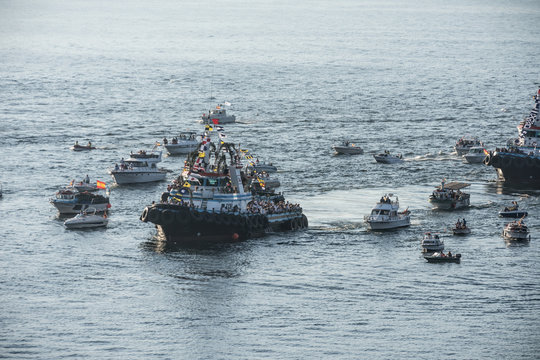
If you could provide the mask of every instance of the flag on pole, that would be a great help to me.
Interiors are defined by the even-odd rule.
[[[96,186],[99,189],[106,189],[106,183],[98,180],[97,179]]]
[[[211,119],[214,125],[215,125],[219,124],[219,120],[220,119],[214,118],[212,119]]]
[[[486,156],[490,154],[489,153],[484,147],[483,151]]]

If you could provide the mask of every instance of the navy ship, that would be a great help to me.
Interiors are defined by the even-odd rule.
[[[207,131],[203,137],[197,151],[190,154],[185,162],[183,171],[161,196],[160,202],[146,206],[139,220],[155,224],[159,235],[174,243],[229,242],[264,236],[267,232],[296,230],[308,227],[308,221],[299,205],[287,202],[282,195],[276,194],[265,188],[264,178],[257,178],[255,187],[252,180],[242,170],[243,166],[242,161],[250,158],[232,144],[221,141],[224,138],[220,132],[220,141],[215,143],[211,139],[211,132]]]
[[[493,152],[489,152],[484,160],[484,164],[495,167],[500,179],[509,183],[525,183],[540,186],[540,152],[537,145],[540,141],[540,122],[538,118],[538,113],[540,109],[540,88],[534,97],[535,105],[528,116],[518,126],[518,138],[509,141],[506,148],[498,148]]]

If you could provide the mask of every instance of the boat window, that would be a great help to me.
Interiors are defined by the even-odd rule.
[[[374,209],[374,211],[373,209],[371,214],[373,215],[377,215],[379,211]]]
[[[381,213],[383,215],[388,215],[389,214],[389,210],[382,210]]]

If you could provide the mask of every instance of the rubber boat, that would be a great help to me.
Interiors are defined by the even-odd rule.
[[[72,146],[71,149],[71,150],[76,151],[87,151],[97,149],[93,146],[92,146],[91,142],[87,143],[89,144],[85,146],[83,145],[79,145],[78,142]]]
[[[429,198],[429,202],[433,204],[435,209],[446,210],[453,210],[468,207],[470,204],[470,194],[463,192],[460,190],[471,185],[467,183],[455,182],[446,183],[444,179],[440,186],[435,189]]]
[[[519,210],[519,207],[516,201],[512,201],[513,206],[511,207],[505,207],[504,210],[503,210],[498,213],[499,217],[508,218],[521,218],[529,216],[527,211]]]
[[[462,156],[464,160],[468,163],[473,164],[477,164],[482,163],[486,156],[487,152],[484,148],[485,147],[472,147],[469,151],[463,155]]]
[[[424,255],[424,259],[425,259],[430,263],[460,263],[461,258],[461,254],[449,255],[445,255],[444,253],[440,252],[436,252],[436,253],[429,255]]]
[[[436,252],[444,250],[444,243],[440,238],[439,234],[428,232],[426,232],[423,237],[422,241],[421,242],[422,252],[425,253],[429,253]]]
[[[410,211],[406,210],[399,212],[399,201],[397,197],[392,201],[393,194],[387,194],[389,195],[384,195],[372,210],[371,214],[364,219],[368,225],[368,228],[372,230],[386,230],[410,226]]]
[[[93,209],[93,213],[90,214],[85,211],[78,214],[73,218],[69,219],[64,222],[64,226],[68,229],[74,229],[91,228],[102,227],[107,226],[108,222],[108,218],[107,217],[106,212],[102,215],[96,215],[96,209]]]
[[[401,154],[395,155],[390,154],[390,152],[386,151],[384,153],[376,154],[378,155],[373,155],[376,161],[380,163],[390,164],[399,163],[403,161],[402,155]]]
[[[504,227],[503,232],[503,236],[506,240],[513,241],[513,240],[518,241],[530,241],[530,233],[528,228],[523,221],[523,219],[520,220],[509,223]]]
[[[347,154],[352,155],[359,154],[363,154],[363,149],[359,146],[357,146],[353,143],[348,142],[350,141],[344,141],[342,144],[338,145],[333,145],[332,147],[336,153],[341,154]]]

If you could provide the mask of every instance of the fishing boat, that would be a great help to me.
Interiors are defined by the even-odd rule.
[[[485,165],[492,166],[496,169],[499,179],[510,183],[527,184],[532,185],[536,187],[540,186],[540,150],[537,145],[540,141],[540,120],[537,115],[540,110],[540,88],[534,98],[535,104],[528,116],[518,125],[518,138],[510,140],[505,147],[495,149],[495,151],[489,153],[484,160]]]
[[[373,155],[376,161],[380,163],[390,164],[399,163],[403,161],[402,155],[401,154],[393,155],[388,151],[384,151],[386,152],[374,155]]]
[[[465,155],[465,154],[469,153],[472,148],[479,147],[484,148],[484,145],[482,141],[475,137],[461,137],[456,143],[454,147],[454,149],[459,156]]]
[[[474,164],[482,163],[486,156],[487,152],[484,147],[473,147],[469,150],[470,151],[461,156],[463,157],[463,158],[467,163]]]
[[[150,222],[156,225],[159,234],[170,242],[183,244],[238,241],[263,236],[269,232],[295,230],[308,227],[308,221],[299,205],[289,203],[282,197],[265,196],[265,193],[255,194],[251,193],[247,176],[241,171],[243,167],[238,151],[232,143],[220,142],[216,146],[209,131],[203,138],[198,151],[188,156],[183,171],[161,196],[160,202],[145,207],[140,218],[144,222]]]
[[[363,150],[361,147],[349,142],[347,139],[340,144],[338,145],[333,145],[332,147],[337,154],[346,154],[350,155],[363,154]]]
[[[171,141],[168,141],[166,137],[163,140],[163,145],[169,155],[188,154],[196,150],[199,143],[198,136],[196,132],[192,131],[186,131],[181,133],[177,136],[173,137]]]
[[[530,241],[530,233],[528,228],[523,221],[523,219],[518,221],[514,221],[510,223],[506,224],[503,230],[503,236],[506,240],[513,241]]]
[[[223,124],[235,123],[236,119],[235,115],[227,115],[226,110],[223,104],[218,104],[215,109],[210,109],[207,115],[205,112],[201,117],[203,123],[212,125]]]
[[[449,256],[441,252],[437,252],[429,255],[424,255],[424,259],[428,261],[426,262],[433,263],[460,263],[461,258],[461,254],[457,254],[453,255],[449,252]]]
[[[111,207],[108,196],[102,196],[102,195],[89,192],[79,192],[73,189],[62,189],[57,191],[54,198],[50,199],[50,203],[57,208],[60,214],[76,214],[83,210],[90,208],[94,208],[98,212],[103,212]]]
[[[166,171],[157,168],[156,162],[141,161],[134,159],[129,159],[127,160],[122,160],[120,165],[116,164],[114,169],[110,170],[109,172],[117,185],[144,183],[159,181],[165,180],[166,175]]]
[[[528,212],[523,210],[519,210],[519,206],[517,202],[513,201],[511,207],[506,207],[502,210],[499,213],[499,217],[508,218],[521,218],[526,217],[528,216]]]
[[[437,233],[426,232],[423,237],[421,242],[422,252],[425,253],[431,253],[440,251],[444,250],[444,243],[443,241]]]
[[[453,182],[447,183],[443,180],[440,186],[436,188],[430,196],[429,201],[433,204],[435,209],[446,210],[454,210],[464,208],[470,206],[470,194],[460,191],[464,188],[470,186],[470,184],[461,182]]]
[[[64,222],[64,226],[68,229],[85,229],[90,228],[103,227],[107,226],[108,222],[108,218],[106,212],[102,215],[98,215],[95,208],[92,213],[88,212],[92,209],[88,209],[87,211],[82,211],[73,218],[69,219]]]
[[[393,201],[393,194],[389,194],[383,196],[373,209],[370,215],[365,217],[365,220],[368,225],[368,228],[372,230],[386,230],[410,226],[410,211],[407,209],[399,213],[399,201],[397,197]]]
[[[76,151],[87,151],[97,149],[93,146],[92,146],[91,142],[87,142],[89,143],[85,146],[86,145],[79,145],[77,140],[77,142],[71,147],[71,150]]]

